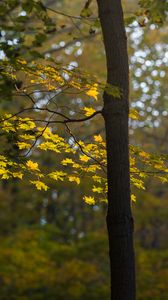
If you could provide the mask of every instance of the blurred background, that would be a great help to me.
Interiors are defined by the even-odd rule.
[[[79,187],[63,182],[53,183],[51,188],[46,192],[35,190],[25,181],[14,180],[1,181],[0,188],[0,300],[66,300],[106,300],[110,300],[109,275],[108,244],[105,220],[106,212],[106,204],[87,206],[82,199],[83,193],[89,193],[90,186],[88,180],[84,180]],[[71,16],[79,15],[86,1],[49,0],[43,2],[48,8],[48,24],[41,12],[30,10],[30,1],[9,1],[8,8],[3,0],[1,4],[1,30],[0,39],[1,45],[0,60],[6,56],[12,59],[21,53],[27,60],[43,57],[51,57],[58,62],[76,67],[96,75],[98,79],[104,81],[106,77],[105,56],[99,25],[95,20],[83,23],[79,20],[56,13],[52,10],[60,11]],[[127,25],[128,42],[130,65],[130,106],[137,109],[140,115],[140,120],[130,121],[130,143],[140,146],[147,151],[162,153],[168,153],[168,103],[167,88],[168,76],[166,72],[168,64],[168,46],[167,25],[160,22],[151,22],[144,26],[146,19],[140,15],[139,22],[132,17],[139,8],[136,1],[125,1],[124,8]],[[168,185],[158,183],[152,176],[145,181],[146,190],[136,190],[137,202],[132,204],[135,221],[135,240],[137,275],[137,300],[168,300],[168,294]],[[13,103],[12,86],[9,79],[2,79],[0,86],[1,97],[0,112],[20,110],[22,104],[16,96]],[[102,120],[96,120],[74,128],[79,137],[90,139],[93,134],[104,134],[104,126]],[[76,110],[84,106],[84,97],[60,94],[57,101],[63,105],[69,104],[71,108],[70,115]],[[46,152],[37,159],[48,168],[59,163],[54,154]],[[12,136],[1,140],[1,147],[11,151]],[[39,93],[37,97],[38,101],[44,101],[44,95]],[[160,15],[152,16],[158,20],[165,12],[160,9]],[[99,101],[94,104],[97,108],[101,108],[103,102]],[[96,2],[91,7],[96,17]],[[87,101],[92,106],[92,99]],[[39,27],[41,35],[37,34]]]

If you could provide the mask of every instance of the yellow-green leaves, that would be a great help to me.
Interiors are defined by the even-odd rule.
[[[64,158],[66,159],[62,160],[61,164],[62,162],[62,165],[67,166],[68,164],[72,164],[73,166],[74,162],[71,158]]]
[[[15,179],[16,178],[23,179],[23,173],[21,172],[13,172],[12,175]]]
[[[137,110],[136,109],[132,109],[131,107],[130,111],[129,116],[132,120],[139,120],[140,118],[140,116]]]
[[[99,83],[96,78],[92,78],[87,74],[83,74],[80,70],[45,61],[41,62],[33,62],[28,63],[19,56],[13,67],[8,61],[3,64],[9,74],[10,81],[14,79],[13,85],[15,86],[18,71],[26,77],[26,83],[28,87],[24,86],[20,88],[16,86],[16,93],[23,97],[26,103],[24,108],[19,112],[4,115],[0,121],[0,130],[7,140],[12,141],[14,150],[10,158],[0,156],[0,178],[5,180],[10,178],[14,178],[19,180],[26,179],[38,189],[46,191],[50,186],[52,180],[56,186],[57,181],[80,185],[83,182],[87,181],[90,189],[90,195],[84,197],[85,202],[89,204],[95,204],[97,199],[93,195],[97,195],[100,201],[106,200],[107,190],[106,169],[107,165],[106,156],[106,144],[102,135],[98,134],[91,138],[80,140],[76,133],[76,124],[80,124],[96,115],[96,109],[100,104],[92,106],[93,100],[98,100],[98,95],[103,91],[113,96],[116,100],[121,98],[121,92],[119,88],[114,86]],[[140,189],[144,189],[144,179],[152,174],[152,176],[164,182],[168,181],[166,161],[165,157],[149,153],[143,149],[130,145],[130,173],[132,186]],[[51,169],[47,170],[46,165],[38,162],[40,155],[47,157],[47,152],[53,152],[55,157],[56,165],[51,165]],[[73,95],[80,94],[80,101],[79,111],[75,111],[72,102],[72,111],[67,108],[69,104],[69,98],[68,93]],[[67,106],[59,106],[55,100],[56,97],[64,93]],[[139,120],[139,114],[135,109],[131,109],[129,117],[133,120]],[[134,202],[136,197],[132,194],[131,198]],[[90,104],[86,106],[85,99]],[[79,114],[85,115],[85,117],[79,117]]]
[[[100,143],[104,146],[105,146],[105,142],[104,144],[103,139],[101,135],[95,135],[94,138],[95,142]]]
[[[80,155],[80,159],[82,162],[86,162],[87,163],[90,159],[91,158],[86,155]]]
[[[72,175],[68,176],[68,178],[70,182],[74,182],[79,185],[80,183],[80,178],[77,176],[70,176]]]
[[[103,188],[100,186],[93,186],[92,191],[100,194],[103,193]]]
[[[96,83],[94,84],[92,85],[94,86],[90,86],[88,91],[86,93],[87,95],[92,97],[96,100],[98,100],[98,93],[99,95],[98,88],[98,84]]]
[[[57,181],[57,180],[64,181],[64,180],[67,175],[68,174],[62,171],[54,171],[56,172],[49,173],[48,176],[53,179]]]
[[[2,119],[1,122],[1,128],[3,131],[10,132],[16,132],[20,131],[24,132],[29,131],[35,128],[36,126],[35,122],[33,121],[29,118],[28,117],[24,118],[18,117],[15,115],[9,114],[5,114]],[[25,138],[26,134],[25,136],[22,136]]]
[[[48,187],[45,183],[38,180],[34,181],[29,181],[33,184],[33,186],[34,184],[37,189],[38,190],[42,190],[47,191]]]
[[[28,131],[34,129],[36,127],[35,123],[31,120],[29,119],[31,118],[20,118],[18,119],[19,123],[18,121],[19,125],[18,124],[19,128],[20,129],[21,129],[25,131]]]
[[[95,205],[96,201],[95,201],[94,197],[88,196],[84,196],[84,198],[83,198],[86,204],[91,205]]]
[[[131,194],[131,200],[132,202],[136,202],[136,196],[133,194]]]
[[[38,163],[31,161],[33,160],[28,160],[26,163],[27,168],[33,171],[39,171]]]
[[[34,185],[39,190],[47,191],[50,185],[51,180],[64,182],[65,181],[74,184],[80,185],[83,180],[89,180],[91,195],[87,196],[84,197],[85,202],[90,205],[94,205],[96,202],[96,197],[92,196],[92,194],[97,194],[99,197],[99,201],[105,201],[102,199],[106,199],[107,191],[106,168],[106,144],[103,138],[100,134],[94,135],[91,143],[73,140],[73,143],[69,143],[68,139],[64,138],[56,133],[50,127],[35,127],[35,122],[28,118],[20,118],[17,120],[16,115],[12,120],[12,116],[8,116],[8,130],[12,132],[15,125],[19,139],[16,143],[21,152],[33,150],[39,155],[41,151],[53,151],[58,156],[59,170],[54,165],[51,172],[46,172],[45,167],[39,166],[36,160],[25,157],[21,163],[10,161],[4,156],[0,156],[0,175],[1,179],[17,178],[21,180],[27,177],[30,183]],[[132,145],[130,147],[130,173],[132,186],[139,189],[144,189],[144,179],[153,172],[153,176],[164,182],[168,182],[168,176],[165,174],[160,174],[159,171],[167,170],[165,163],[165,158],[147,152]],[[94,113],[94,109],[90,108],[85,108],[86,115],[88,116]],[[131,199],[134,203],[136,200],[135,195],[132,194]],[[40,181],[42,177],[44,181]]]
[[[58,148],[60,148],[60,145],[57,143],[55,143],[47,141],[42,143],[37,147],[40,149],[46,151],[48,150],[53,151],[57,153],[59,153],[62,151]]]
[[[19,149],[19,150],[28,149],[31,147],[31,144],[24,142],[18,142],[16,143]]]
[[[96,110],[91,107],[84,107],[83,110],[86,116],[91,116]]]
[[[4,168],[0,168],[0,173],[1,179],[9,179],[10,175],[9,176],[9,171]]]
[[[0,155],[0,178],[6,180],[4,179],[15,178],[22,179],[24,174],[22,172],[20,167],[18,168],[17,169],[17,164],[14,162],[10,161],[4,156]],[[18,169],[20,170],[17,170]]]

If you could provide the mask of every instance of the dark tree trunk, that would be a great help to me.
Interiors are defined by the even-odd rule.
[[[121,92],[121,99],[117,98],[104,92],[104,103],[103,114],[105,122],[106,131],[107,153],[108,201],[107,224],[109,239],[109,248],[111,271],[111,300],[135,300],[135,269],[134,258],[133,235],[133,221],[130,202],[130,185],[129,162],[128,122],[129,106],[129,71],[127,49],[127,42],[123,18],[123,14],[121,0],[97,0],[100,20],[102,28],[107,60],[107,83],[119,87]]]

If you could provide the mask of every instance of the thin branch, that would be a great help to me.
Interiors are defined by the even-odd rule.
[[[86,40],[89,40],[95,37],[100,34],[99,30],[98,32],[96,32],[93,34],[86,35],[82,37],[78,38],[76,38],[68,42],[63,46],[61,48],[61,46],[55,49],[51,49],[46,51],[42,53],[42,55],[49,54],[51,54],[67,48],[67,47],[71,46],[77,42],[80,41],[78,42],[82,42]]]
[[[157,171],[153,171],[139,170],[141,171],[130,172],[130,174],[138,174],[142,173],[149,174],[168,174],[168,171],[161,171],[163,170]]]
[[[55,9],[48,7],[44,5],[45,9],[46,9],[55,13],[71,19],[84,20],[96,21],[98,18],[99,17],[89,17],[77,16],[71,15]]]
[[[54,115],[50,116],[49,120],[48,121],[43,129],[40,133],[40,134],[36,136],[35,140],[27,152],[24,156],[27,157],[31,151],[36,145],[37,143],[40,138],[41,137],[42,137],[47,128],[48,128],[50,120],[53,116]]]
[[[54,114],[51,116],[56,115],[57,115],[65,119],[63,121],[59,120],[48,121],[42,120],[42,122],[46,122],[47,124],[49,121],[49,124],[54,123],[66,124],[67,123],[75,123],[84,122],[89,120],[96,116],[96,115],[101,114],[102,114],[102,110],[99,110],[95,112],[91,115],[90,116],[79,119],[72,119],[65,115],[61,113],[47,108],[31,107],[30,108],[26,108],[12,115],[11,116],[4,119],[0,120],[0,123],[4,123],[3,122],[13,118],[27,111],[35,110],[48,112]],[[34,121],[38,121],[40,120],[35,120],[34,118]]]
[[[96,159],[83,150],[83,148],[80,144],[78,140],[77,140],[75,136],[72,132],[70,128],[69,128],[67,124],[65,124],[66,127],[68,132],[80,149],[82,153],[97,163],[101,168],[106,175],[106,171],[105,168],[106,166],[102,164]]]
[[[23,94],[22,96],[25,96],[29,98],[34,105],[36,104],[34,100],[31,96],[31,95],[26,93],[23,88],[23,90],[18,89],[17,85],[15,84],[16,91]]]
[[[11,119],[25,112],[26,111],[34,110],[34,107],[30,107],[32,108],[25,108],[20,111],[16,113],[11,115],[11,116],[4,119],[2,119],[1,118],[0,123],[2,123]]]

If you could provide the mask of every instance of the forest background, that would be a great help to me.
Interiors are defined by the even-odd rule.
[[[91,184],[87,177],[81,180],[80,186],[72,184],[72,180],[51,182],[49,190],[35,189],[28,181],[17,178],[2,181],[0,188],[0,292],[2,300],[53,299],[87,299],[104,300],[109,299],[109,275],[108,246],[105,219],[106,211],[106,204],[103,200],[89,205],[83,201],[83,195],[90,195]],[[7,56],[13,62],[21,55],[26,61],[39,60],[44,58],[53,58],[57,63],[71,66],[71,70],[79,69],[89,73],[100,81],[104,83],[106,74],[104,50],[99,25],[95,16],[91,14],[90,8],[82,11],[86,1],[55,1],[49,0],[43,2],[51,10],[45,10],[35,1],[1,1],[0,12],[1,16],[0,55],[1,62]],[[153,22],[147,22],[148,11],[143,6],[144,14],[136,14],[140,9],[136,1],[126,1],[125,6],[125,15],[127,26],[130,66],[131,89],[130,106],[138,112],[137,118],[134,110],[134,117],[130,121],[130,143],[139,147],[148,152],[155,153],[168,153],[168,128],[167,75],[166,71],[168,63],[167,24],[163,22],[165,12],[156,0],[152,13]],[[137,197],[136,203],[132,203],[135,220],[135,238],[137,273],[137,300],[167,300],[168,290],[167,283],[168,279],[167,250],[168,207],[166,201],[168,196],[167,185],[159,183],[152,175],[144,179],[145,190],[133,187],[132,191]],[[22,88],[22,77],[14,83],[11,79],[3,74],[0,87],[1,97],[0,113],[14,113],[22,109],[22,104],[19,95],[13,96],[13,92]],[[63,106],[70,106],[69,117],[74,116],[77,109],[85,111],[85,117],[93,111],[87,111],[86,106],[98,110],[102,108],[100,98],[95,102],[93,98],[83,93],[73,94],[60,93],[57,97],[57,104]],[[104,136],[103,122],[95,118],[92,122],[88,121],[83,124],[73,125],[73,131],[78,138],[90,142],[95,135],[98,143],[100,135]],[[47,169],[54,165],[58,165],[57,156],[53,152],[46,151],[39,156],[36,152],[31,156]],[[18,148],[13,146],[14,135],[1,133],[1,147],[10,155],[16,155]],[[40,92],[36,94],[36,99],[42,108],[45,103],[47,96]],[[81,14],[84,19],[71,17]],[[96,12],[93,2],[91,9]],[[98,189],[96,198],[100,198]],[[62,153],[61,161],[65,158]],[[85,199],[88,204],[90,199]],[[32,10],[33,4],[36,9]]]

